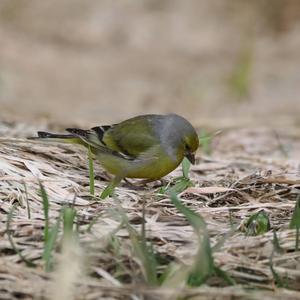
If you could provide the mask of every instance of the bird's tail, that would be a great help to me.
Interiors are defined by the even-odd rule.
[[[79,137],[74,135],[75,134],[59,134],[46,132],[42,131],[38,131],[37,134],[39,136],[34,137],[30,137],[27,139],[34,140],[43,140],[47,141],[48,140],[62,142],[66,143],[85,144]]]

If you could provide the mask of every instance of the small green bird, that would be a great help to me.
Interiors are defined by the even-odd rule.
[[[93,127],[89,130],[85,130],[74,128],[67,128],[68,134],[56,134],[45,132],[38,132],[38,136],[33,139],[54,139],[70,143],[77,143],[90,148],[95,157],[107,171],[115,176],[112,181],[101,194],[102,199],[108,196],[123,178],[141,178],[153,180],[159,179],[174,170],[181,162],[185,156],[193,165],[195,162],[195,153],[199,145],[199,141],[198,136],[193,126],[184,118],[175,114],[162,115],[154,114],[148,114],[131,118],[117,124]]]

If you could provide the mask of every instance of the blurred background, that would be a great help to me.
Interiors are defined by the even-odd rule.
[[[54,0],[50,1],[30,0],[0,0],[0,117],[35,122],[45,119],[64,124],[83,123],[90,125],[114,122],[138,114],[176,112],[196,122],[203,120],[256,120],[263,122],[300,117],[300,0],[253,0],[249,1],[233,0],[121,0],[85,0]]]

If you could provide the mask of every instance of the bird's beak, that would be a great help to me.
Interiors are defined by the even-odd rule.
[[[195,163],[195,154],[190,152],[188,152],[188,154],[187,152],[185,156],[190,162],[190,163],[194,165]]]

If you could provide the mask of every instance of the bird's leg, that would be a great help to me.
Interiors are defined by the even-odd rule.
[[[106,187],[103,191],[100,196],[101,199],[104,199],[109,196],[112,196],[114,191],[115,187],[119,185],[119,184],[122,179],[122,177],[118,176],[116,176]]]

